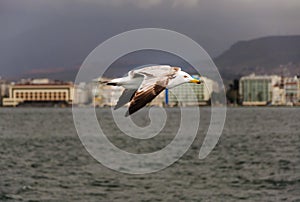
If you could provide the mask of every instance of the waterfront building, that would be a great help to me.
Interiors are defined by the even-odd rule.
[[[284,92],[280,89],[282,89],[282,86],[278,87],[277,85],[280,85],[282,81],[281,77],[275,75],[271,76],[258,76],[254,74],[250,74],[252,75],[242,77],[240,80],[239,88],[239,92],[241,96],[243,101],[242,102],[243,105],[264,105],[271,104],[273,99],[273,104],[278,102],[281,98],[280,96],[284,95]]]
[[[285,98],[288,105],[293,105],[299,103],[300,99],[300,80],[299,76],[295,76],[295,77],[286,78],[285,81],[285,87],[284,85],[285,93]]]
[[[275,106],[278,105],[276,106],[286,105],[286,99],[285,90],[283,84],[276,84],[273,86],[272,93],[272,100],[271,104]]]
[[[73,104],[77,106],[80,106],[89,104],[91,102],[92,94],[90,89],[90,85],[83,82],[82,82],[77,85],[74,86],[74,95]]]
[[[2,102],[3,98],[8,96],[8,87],[9,85],[7,81],[2,79],[0,76],[0,105],[2,105]]]
[[[74,88],[73,84],[69,83],[59,82],[55,81],[51,81],[48,79],[34,79],[32,80],[16,84],[12,83],[9,87],[9,96],[3,99],[3,106],[17,106],[23,103],[28,103],[32,104],[37,103],[60,103],[71,104],[73,100],[74,95]]]
[[[105,106],[114,106],[117,104],[118,100],[122,93],[124,89],[123,87],[115,86],[104,85],[100,85],[96,88],[95,88],[93,92],[94,96],[94,101],[93,99],[94,106],[104,107]]]
[[[167,104],[171,106],[192,106],[205,105],[209,104],[210,99],[215,85],[215,82],[205,77],[201,77],[201,78],[197,75],[193,75],[194,78],[204,81],[200,84],[187,83],[176,87],[167,91],[169,92],[166,94],[168,102]]]

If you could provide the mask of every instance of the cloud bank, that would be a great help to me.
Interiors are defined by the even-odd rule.
[[[0,5],[0,76],[7,77],[14,77],[34,69],[50,69],[54,67],[71,67],[79,66],[90,51],[105,40],[119,33],[133,29],[151,27],[163,28],[173,30],[189,36],[203,46],[213,57],[218,55],[237,41],[272,35],[289,35],[300,34],[300,0],[266,0],[262,1],[256,0],[150,0],[27,0],[1,0]]]

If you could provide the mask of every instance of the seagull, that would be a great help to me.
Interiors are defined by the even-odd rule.
[[[121,86],[125,88],[116,105],[114,108],[114,110],[118,109],[123,106],[129,102],[129,106],[128,110],[125,115],[126,117],[136,112],[145,106],[150,102],[164,90],[166,89],[170,89],[185,83],[194,83],[199,84],[202,82],[199,80],[194,78],[186,72],[182,71],[180,67],[172,67],[168,65],[156,65],[154,66],[149,66],[134,70],[129,71],[127,76],[125,77],[113,79],[109,81],[103,81],[97,80],[102,84],[114,86]]]

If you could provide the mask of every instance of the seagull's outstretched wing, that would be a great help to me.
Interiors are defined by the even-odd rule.
[[[143,107],[148,103],[152,101],[155,97],[165,89],[167,84],[167,80],[164,80],[158,81],[155,79],[145,79],[141,86],[139,90],[137,90],[134,96],[130,102],[129,108],[125,116],[131,115]]]
[[[161,65],[159,66],[151,66],[142,68],[137,70],[131,71],[133,73],[130,73],[134,76],[138,74],[145,76],[152,77],[170,77],[174,76],[177,72],[181,70],[181,68],[177,67],[173,67],[166,65]]]
[[[131,101],[134,96],[136,91],[138,90],[136,89],[124,89],[124,90],[121,96],[120,96],[118,101],[115,107],[114,106],[114,110],[116,110],[120,108],[126,104]]]
[[[144,68],[134,71],[135,74],[140,74],[144,76],[144,79],[139,88],[131,99],[130,103],[129,108],[125,116],[131,115],[143,107],[148,103],[150,102],[165,89],[169,81],[169,79],[173,78],[176,73],[180,70],[180,68],[167,66],[163,66],[163,68],[158,68],[154,66],[150,67],[148,67]]]

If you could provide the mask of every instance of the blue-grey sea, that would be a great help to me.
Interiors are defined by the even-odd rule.
[[[201,125],[196,139],[185,155],[178,161],[172,165],[156,173],[137,175],[126,174],[111,170],[102,165],[89,155],[80,141],[73,122],[72,110],[68,108],[0,108],[0,201],[168,201],[278,201],[300,201],[300,108],[228,108],[226,121],[222,136],[214,150],[203,160],[198,159],[199,150],[210,119],[209,108],[201,108]],[[149,141],[123,137],[112,122],[109,109],[97,109],[97,115],[102,124],[109,139],[120,148],[132,152],[149,152],[162,148],[171,141],[174,136],[173,126],[178,124],[176,117],[181,115],[177,108],[166,109],[174,121],[170,122],[163,134]],[[150,120],[136,118],[137,124],[145,124]]]

